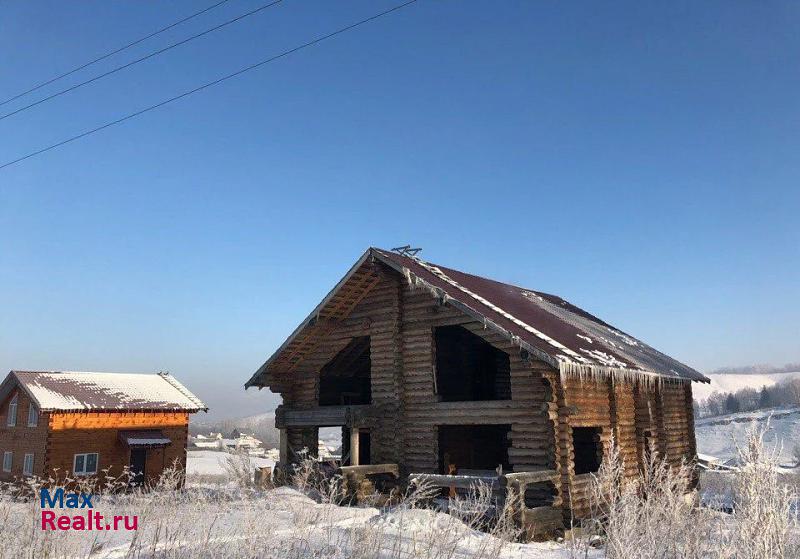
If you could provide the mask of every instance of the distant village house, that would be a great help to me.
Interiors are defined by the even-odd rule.
[[[201,434],[193,436],[191,441],[193,446],[200,449],[227,450],[253,450],[261,448],[263,445],[261,441],[251,434],[243,433],[235,429],[228,437],[224,437],[222,433],[216,433],[212,432],[207,435]]]
[[[61,478],[102,475],[106,471],[113,476],[122,475],[124,467],[130,467],[133,483],[149,482],[158,478],[164,469],[175,465],[185,469],[189,413],[208,410],[203,403],[173,377],[167,374],[132,374],[112,373],[11,371],[0,385],[0,454],[2,458],[0,480],[8,481],[29,476]]]

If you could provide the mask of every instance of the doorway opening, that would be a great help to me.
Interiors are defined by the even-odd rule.
[[[443,425],[438,427],[439,459],[439,471],[443,474],[478,475],[495,474],[500,466],[505,471],[509,470],[509,463],[508,450],[510,445],[509,436],[511,429],[511,425]]]
[[[145,480],[145,474],[147,450],[142,448],[132,448],[130,451],[130,464],[129,462],[130,473],[129,484],[133,486],[142,486]]]
[[[342,444],[341,457],[342,465],[369,465],[371,462],[371,439],[369,430],[365,429],[360,429],[352,430],[346,427],[342,427]]]
[[[574,465],[574,471],[576,475],[596,472],[599,470],[603,457],[603,445],[601,439],[602,428],[598,427],[573,427],[572,431],[573,437]]]

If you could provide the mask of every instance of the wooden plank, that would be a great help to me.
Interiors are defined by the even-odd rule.
[[[499,489],[502,485],[498,477],[480,476],[470,476],[448,475],[420,473],[413,473],[409,475],[410,480],[422,484],[432,485],[436,487],[454,487],[460,489],[470,489],[481,485],[485,485],[494,489]]]

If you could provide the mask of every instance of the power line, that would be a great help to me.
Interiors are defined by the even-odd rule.
[[[0,170],[69,143],[116,125],[150,111],[156,109],[250,71],[304,49],[312,46],[382,17],[406,7],[416,2],[418,0],[410,0],[327,34],[290,49],[212,81],[155,104],[102,125],[43,148],[16,159],[0,165]]]
[[[21,97],[63,78],[132,47],[160,34],[179,25],[213,9],[229,1],[230,0],[221,0],[215,4],[181,19],[158,30],[83,64],[76,67],[68,71],[36,85],[27,90],[5,100],[0,102],[0,106],[4,105]]]
[[[84,81],[45,97],[8,113],[0,115],[0,121],[55,98],[89,84],[146,60],[152,58],[177,47],[258,13],[266,9],[278,4],[283,0],[273,0],[273,1],[263,5],[255,9],[208,29],[165,47],[152,52],[144,56],[122,65]]]

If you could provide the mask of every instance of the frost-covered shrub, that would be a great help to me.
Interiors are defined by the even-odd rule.
[[[244,449],[237,449],[230,452],[223,464],[223,468],[226,473],[228,480],[234,482],[238,487],[245,488],[249,488],[254,486],[254,480],[255,466],[249,453]]]
[[[775,455],[766,452],[763,442],[764,429],[753,428],[747,436],[747,444],[739,449],[740,471],[706,478],[714,480],[714,487],[722,491],[718,503],[706,489],[705,506],[699,508],[692,494],[692,470],[684,464],[676,467],[656,459],[651,460],[637,479],[625,479],[617,450],[613,447],[592,483],[593,518],[585,525],[589,533],[602,539],[607,557],[611,559],[685,558],[690,559],[745,559],[794,558],[800,556],[800,524],[798,520],[796,484],[792,485],[780,472]],[[573,541],[574,556],[587,545],[585,539]]]

